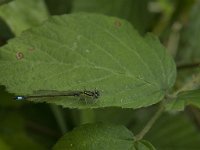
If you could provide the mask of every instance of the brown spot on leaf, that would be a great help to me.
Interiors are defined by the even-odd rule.
[[[121,21],[117,20],[115,22],[115,26],[117,27],[121,27],[122,24]]]
[[[35,50],[35,48],[29,48],[28,50],[31,52]]]
[[[23,59],[24,58],[24,54],[21,52],[17,52],[16,54],[16,58],[19,60]]]

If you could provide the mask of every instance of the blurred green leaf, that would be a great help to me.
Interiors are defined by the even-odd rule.
[[[76,109],[71,110],[72,117],[76,127],[82,124],[89,123],[100,122],[117,124],[124,125],[126,125],[133,121],[134,121],[135,117],[135,111],[137,110],[129,109],[125,109],[117,107],[108,107],[110,108],[92,109],[84,109],[80,110]],[[127,117],[124,117],[125,116]]]
[[[131,109],[109,108],[104,108],[102,109],[96,109],[94,110],[95,116],[95,122],[104,122],[116,124],[126,125],[133,120],[134,120],[135,115],[134,114],[135,110]],[[124,117],[125,116],[127,117]]]
[[[9,26],[14,34],[18,35],[23,31],[29,28],[37,25],[48,18],[48,14],[44,3],[43,0],[16,0],[6,4],[0,6],[0,16]]]
[[[156,150],[154,146],[149,142],[145,140],[140,140],[142,141],[136,142],[135,141],[134,146],[133,150]]]
[[[134,26],[140,33],[144,33],[149,29],[153,22],[154,18],[154,14],[149,11],[148,7],[150,2],[152,2],[152,0],[111,0],[108,1],[106,0],[73,0],[73,5],[72,12],[85,12],[102,13],[107,15],[114,16],[126,19],[131,22]]]
[[[73,0],[55,0],[57,1],[53,0],[45,0],[47,6],[49,10],[50,14],[55,15],[65,14],[70,12],[71,8],[71,1]]]
[[[190,11],[196,0],[177,0],[173,2],[177,3],[175,5],[176,7],[174,9],[173,18],[170,19],[174,20],[177,20],[185,22],[188,18],[188,15]]]
[[[127,149],[134,150],[154,150],[153,146],[148,142],[144,141],[136,142],[134,142],[134,137],[132,133],[126,128],[123,126],[107,124],[97,123],[99,124],[86,124],[79,127],[64,135],[56,144],[53,149],[56,150],[70,150],[74,149],[75,150],[79,149],[84,150],[103,150],[101,149],[108,150],[112,150],[110,149],[117,150]]]
[[[171,101],[167,104],[167,110],[170,110],[183,111],[186,106],[189,105],[193,105],[199,108],[200,108],[200,89],[196,89],[198,90],[184,91],[179,93],[176,98]]]
[[[200,139],[200,135],[199,131],[196,127],[187,116],[179,114],[180,115],[163,115],[156,123],[147,135],[144,137],[154,145],[156,149],[161,150],[199,150],[200,148],[200,142],[199,144]]]
[[[177,74],[177,78],[175,86],[176,86],[176,89],[179,89],[183,87],[188,84],[189,84],[189,87],[186,89],[184,90],[192,90],[200,88],[200,67],[190,68],[187,67],[187,68],[179,70],[178,70]]]
[[[0,135],[1,139],[5,141],[12,149],[19,150],[29,149],[30,150],[43,150],[44,148],[39,144],[29,137],[25,131],[25,128],[23,120],[17,113],[10,113],[6,112],[6,116],[1,110],[0,117]]]
[[[199,31],[200,23],[200,15],[199,11],[200,7],[200,1],[198,0],[196,1],[196,5],[193,8],[191,12],[190,18],[188,24],[183,32],[181,36],[182,37],[180,47],[178,52],[177,59],[178,64],[187,64],[196,63],[200,63],[200,41],[199,43],[200,37],[200,29]]]
[[[139,35],[128,22],[117,18],[100,15],[83,13],[79,14],[66,15],[54,17],[41,26],[25,32],[19,37],[12,40],[5,46],[0,49],[0,54],[1,58],[0,65],[1,84],[6,85],[8,91],[19,94],[30,94],[38,90],[54,90],[63,91],[84,90],[82,89],[92,90],[96,89],[100,91],[100,96],[95,104],[86,101],[91,101],[90,97],[85,97],[86,102],[77,97],[65,98],[67,97],[61,97],[53,99],[46,98],[34,100],[36,102],[44,102],[53,103],[67,107],[74,107],[83,108],[116,106],[128,108],[137,108],[151,105],[160,101],[164,96],[166,91],[173,86],[176,75],[175,64],[171,57],[167,55],[165,50],[159,42],[157,38],[149,34],[144,38]]]
[[[81,124],[88,123],[93,123],[97,122],[110,123],[114,124],[127,126],[128,128],[132,126],[134,123],[134,125],[138,123],[140,124],[140,127],[138,128],[134,128],[134,133],[138,133],[149,119],[154,113],[156,107],[157,110],[157,106],[155,105],[153,105],[153,106],[145,108],[135,109],[125,109],[117,107],[102,108],[94,109],[80,109],[82,110],[74,109],[70,110],[71,117],[73,120],[74,126],[80,126]],[[141,121],[144,124],[142,125],[141,126]],[[84,113],[84,116],[83,115],[82,113]],[[85,118],[81,118],[84,117],[86,117]],[[86,110],[86,114],[85,112]],[[89,112],[89,116],[88,114]]]
[[[8,146],[10,145],[6,145],[8,144],[4,142],[1,138],[0,136],[0,149],[3,150],[10,150],[12,149]]]
[[[17,107],[21,105],[22,103],[14,101],[13,96],[14,98],[14,95],[9,93],[5,91],[5,87],[1,86],[0,87],[0,106],[3,107],[11,107],[9,106],[13,107]]]
[[[6,45],[7,40],[15,36],[13,34],[12,32],[5,22],[0,18],[0,46],[4,45],[5,43]]]
[[[13,0],[0,0],[0,5],[7,3]]]

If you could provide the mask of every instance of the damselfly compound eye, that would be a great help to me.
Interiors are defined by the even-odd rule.
[[[100,95],[100,92],[96,90],[92,91],[86,91],[85,89],[84,94],[93,98],[93,99],[97,99]]]

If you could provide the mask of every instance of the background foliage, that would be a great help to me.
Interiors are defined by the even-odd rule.
[[[106,149],[161,150],[200,150],[200,134],[199,130],[200,124],[200,42],[200,12],[200,0],[194,0],[84,0],[0,0],[0,112],[0,150],[47,149],[52,148],[56,150],[65,149]],[[90,103],[91,99],[86,103],[78,98],[39,99],[31,101],[14,101],[13,96],[20,94],[39,94],[37,90],[56,90],[63,91],[71,89],[86,89],[100,89],[101,95],[97,102]],[[156,121],[144,136],[140,136],[152,120]]]

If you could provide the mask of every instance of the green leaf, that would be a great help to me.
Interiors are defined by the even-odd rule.
[[[41,145],[36,142],[30,137],[27,134],[25,130],[25,125],[23,120],[21,116],[20,117],[17,113],[13,113],[5,112],[2,110],[0,114],[1,121],[0,122],[0,138],[8,144],[11,149],[22,150],[26,149],[33,150],[42,150],[44,149]]]
[[[185,91],[178,93],[177,97],[176,98],[171,100],[167,105],[167,110],[170,110],[183,111],[186,106],[189,105],[193,105],[199,108],[200,108],[200,89],[196,89],[198,90]]]
[[[134,144],[135,150],[156,150],[153,145],[149,142],[145,140],[140,140],[142,141],[136,142]],[[133,147],[133,149],[134,149],[134,148]]]
[[[55,0],[57,1],[53,0],[45,0],[45,1],[50,13],[52,14],[50,15],[57,15],[69,13],[71,10],[71,1],[73,0]]]
[[[0,149],[3,150],[9,150],[12,149],[8,146],[10,145],[6,145],[8,144],[4,142],[1,138],[0,136]]]
[[[48,149],[54,145],[55,143],[62,134],[58,125],[58,123],[55,119],[55,117],[52,113],[52,111],[49,106],[50,105],[40,104],[33,105],[29,103],[25,105],[24,104],[20,112],[20,114],[23,114],[23,118],[25,121],[26,125],[25,129],[27,130],[28,128],[28,133],[29,137],[30,137],[41,144]],[[69,117],[70,119],[69,113],[66,113],[66,111],[62,112],[64,113],[68,116],[66,116],[67,126],[65,127],[69,127],[68,124],[70,121]]]
[[[199,150],[200,148],[200,142],[199,144],[200,138],[200,132],[187,116],[179,114],[180,115],[163,115],[156,123],[147,135],[144,137],[154,145],[156,149],[161,150]]]
[[[17,102],[13,100],[12,100],[14,96],[14,95],[9,93],[5,91],[5,87],[1,86],[0,87],[0,107],[3,107],[1,106],[6,107],[19,107],[22,103]]]
[[[130,122],[134,120],[135,114],[135,110],[131,109],[114,108],[105,108],[101,109],[96,109],[94,110],[95,114],[95,122],[109,122],[115,124],[121,124],[126,125],[130,123]],[[125,116],[127,117],[124,117]]]
[[[73,91],[86,89],[91,91],[95,89],[99,91],[100,95],[94,104],[89,97],[84,97],[85,101],[79,97],[71,97],[69,98],[63,97],[52,99],[40,99],[35,101],[52,103],[66,107],[70,107],[87,108],[115,106],[129,108],[137,108],[152,105],[162,100],[166,91],[172,87],[174,83],[176,75],[176,71],[174,62],[171,57],[167,55],[165,50],[154,36],[148,35],[143,39],[128,22],[114,17],[109,17],[102,15],[81,13],[79,14],[57,16],[52,18],[40,26],[23,33],[20,37],[10,40],[8,44],[0,49],[0,54],[1,58],[0,65],[0,83],[6,86],[9,92],[20,94],[32,94],[33,91],[44,90]]]
[[[178,74],[176,82],[176,89],[181,89],[186,86],[187,86],[186,89],[183,90],[192,90],[200,88],[200,67],[193,67],[195,68],[190,68],[178,70],[178,71],[177,75]]]
[[[191,104],[199,108],[200,108],[200,89],[196,89],[198,90],[188,91],[182,92],[178,95],[178,99],[183,100],[185,101],[186,105]]]
[[[0,46],[4,45],[5,43],[6,45],[6,41],[11,38],[14,37],[13,33],[12,32],[6,23],[0,18],[0,28],[1,26],[0,31],[0,35],[1,37],[0,42]]]
[[[200,7],[200,1],[196,1],[196,5],[193,8],[191,12],[187,27],[185,30],[183,30],[181,37],[182,37],[180,46],[177,57],[177,60],[179,64],[187,64],[196,63],[200,63],[200,42],[199,44],[200,36],[200,32],[199,28],[200,20],[200,15],[199,11]]]
[[[7,3],[13,0],[0,0],[0,5]]]
[[[141,33],[145,33],[147,29],[149,29],[153,22],[155,14],[151,13],[148,9],[149,3],[152,1],[150,0],[109,0],[109,2],[106,0],[73,0],[73,7],[72,12],[87,12],[100,13],[108,15],[126,19],[132,23],[137,30]]]
[[[75,150],[79,149],[84,150],[120,150],[124,149],[135,150],[154,150],[152,145],[149,143],[145,141],[138,142],[134,142],[134,137],[132,133],[126,128],[124,126],[107,124],[97,123],[99,124],[86,124],[74,129],[74,130],[64,135],[56,144],[53,149],[56,150]]]
[[[18,35],[23,31],[33,26],[35,26],[47,19],[48,15],[45,5],[43,1],[44,0],[14,0],[16,1],[11,1],[10,3],[0,6],[0,16],[9,26],[13,32],[14,34]]]

